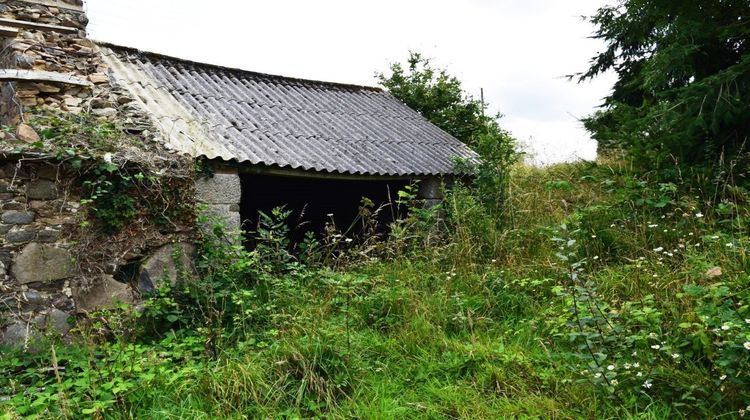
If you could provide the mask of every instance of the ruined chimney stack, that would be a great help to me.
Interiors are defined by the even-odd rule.
[[[1,124],[13,124],[32,107],[50,108],[73,113],[82,112],[97,85],[107,85],[106,68],[95,45],[86,35],[87,18],[81,0],[7,0],[0,4],[0,84],[0,108]]]

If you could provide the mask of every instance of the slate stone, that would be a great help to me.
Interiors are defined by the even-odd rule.
[[[61,232],[57,230],[46,229],[38,232],[36,237],[36,241],[45,243],[54,242],[58,240],[61,236]]]
[[[6,241],[10,243],[22,243],[29,242],[34,240],[36,236],[36,231],[32,230],[12,230],[6,234]]]
[[[20,284],[25,284],[35,282],[50,282],[63,279],[70,277],[74,274],[74,266],[72,256],[68,250],[50,245],[36,243],[32,243],[25,246],[21,252],[17,255],[11,267],[12,274]]]
[[[9,211],[13,210],[14,211],[25,212],[26,210],[26,205],[25,203],[17,202],[7,202],[9,203],[4,203],[2,206],[2,210],[5,211]]]
[[[42,309],[47,306],[48,299],[38,291],[30,289],[21,293],[22,303],[24,310],[38,310]]]
[[[13,225],[10,225],[0,224],[0,235],[3,235],[9,232]]]
[[[51,200],[57,198],[58,196],[57,186],[53,181],[45,179],[38,179],[28,184],[26,188],[26,194],[28,198],[38,200]]]
[[[24,224],[31,224],[34,220],[35,214],[32,212],[28,212],[13,210],[2,212],[2,216],[0,216],[0,220],[4,223],[9,224],[15,224],[19,225]]]

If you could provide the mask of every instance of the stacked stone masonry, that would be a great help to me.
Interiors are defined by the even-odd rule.
[[[28,163],[19,167],[17,162],[0,162],[0,298],[4,315],[13,314],[15,320],[6,320],[6,328],[0,339],[0,344],[11,344],[21,338],[27,338],[24,332],[48,325],[47,321],[52,320],[52,325],[58,332],[67,333],[68,325],[60,319],[67,317],[75,307],[70,280],[75,274],[75,262],[70,250],[69,233],[77,222],[78,198],[63,184],[57,181],[59,174],[56,167],[41,163]]]
[[[85,209],[80,206],[80,178],[53,157],[17,151],[40,141],[40,136],[26,122],[32,109],[73,114],[87,113],[103,120],[115,121],[130,133],[138,135],[161,156],[161,148],[156,140],[153,122],[125,90],[110,80],[109,71],[97,46],[86,37],[87,20],[80,0],[5,0],[0,3],[0,18],[75,29],[56,30],[44,27],[19,28],[17,36],[0,36],[0,69],[9,74],[39,75],[39,80],[0,81],[0,126],[14,128],[0,131],[0,345],[33,344],[40,335],[48,332],[65,335],[70,328],[69,318],[76,314],[108,307],[118,302],[136,302],[137,287],[144,282],[133,278],[127,284],[114,278],[123,265],[143,262],[140,279],[176,277],[172,258],[175,245],[187,255],[195,250],[185,240],[186,234],[166,236],[148,248],[132,250],[131,261],[118,258],[84,273],[77,258],[74,233],[84,218]],[[118,149],[119,160],[127,161],[144,150],[124,145]],[[43,79],[49,73],[65,76],[51,79],[76,79],[76,84]]]

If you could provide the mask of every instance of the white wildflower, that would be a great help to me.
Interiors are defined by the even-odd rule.
[[[650,389],[652,386],[652,384],[650,380],[648,380],[644,382],[642,386],[647,389]]]
[[[618,380],[616,379],[612,379],[610,382],[612,386],[615,386],[619,384]]]
[[[676,353],[673,353],[672,356],[673,359],[676,359],[680,357],[680,355]]]
[[[598,372],[594,375],[595,378],[599,378],[603,375],[599,372]]]
[[[593,258],[594,260],[598,260],[599,258],[599,256],[594,256]]]
[[[743,343],[743,346],[746,350],[750,350],[750,341],[747,341]]]
[[[724,324],[720,327],[722,328],[720,329],[725,331],[730,329],[732,327],[728,324]]]
[[[637,362],[633,364],[634,369],[635,368],[639,368],[640,367],[640,363]]]
[[[598,236],[594,235],[591,235],[591,238],[595,238]]]
[[[746,319],[744,320],[746,324],[750,324],[750,319]]]
[[[107,163],[112,163],[112,161],[113,157],[111,153],[105,153],[103,156],[103,160]]]
[[[655,350],[659,350],[661,347],[660,345],[656,344],[654,345],[652,345],[651,348]]]
[[[696,219],[697,218],[701,218],[705,216],[701,213],[699,212],[695,214]]]
[[[719,239],[719,236],[715,235],[710,237],[712,238],[710,239]]]
[[[662,247],[656,247],[658,248],[654,248],[653,251],[656,252],[662,252],[664,248]]]
[[[649,338],[657,338],[657,334],[654,332],[652,332],[648,334]]]
[[[721,375],[719,379],[720,381],[724,381],[727,377],[727,375],[725,374],[723,375]]]
[[[658,227],[658,224],[649,224],[648,227],[650,228],[654,228]]]
[[[641,372],[637,372],[636,376],[638,377],[642,377],[643,375],[643,373]]]
[[[726,243],[726,245],[725,243],[726,247],[730,248],[734,247],[734,244],[732,243]]]
[[[607,368],[610,372],[611,371],[615,369],[615,366],[613,365],[609,365],[608,364]]]
[[[632,365],[629,363],[625,363],[624,366],[625,369],[628,370],[630,369]]]

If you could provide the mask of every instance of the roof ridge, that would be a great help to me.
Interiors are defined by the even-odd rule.
[[[200,67],[208,67],[225,71],[233,72],[237,72],[253,76],[307,84],[328,86],[356,90],[363,90],[377,92],[385,92],[380,87],[318,80],[286,76],[260,72],[215,64],[202,62],[139,49],[132,47],[124,46],[102,41],[94,41],[96,45],[114,50],[122,50],[136,55],[155,58],[161,60],[169,60]]]

